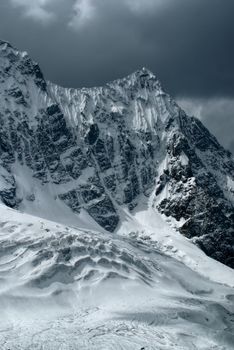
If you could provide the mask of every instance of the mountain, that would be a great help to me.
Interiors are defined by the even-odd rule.
[[[199,120],[186,115],[162,88],[154,74],[144,68],[125,78],[91,89],[65,89],[46,81],[38,65],[24,52],[20,52],[8,43],[0,40],[0,260],[0,349],[39,350],[76,349],[183,350],[232,350],[234,340],[234,270],[233,232],[234,224],[234,162],[231,154],[224,150]]]
[[[19,52],[8,43],[0,41],[0,96],[1,100],[0,113],[1,130],[0,139],[0,170],[1,178],[0,197],[2,202],[8,206],[49,219],[63,221],[64,216],[78,224],[84,212],[91,217],[93,224],[110,232],[116,232],[120,227],[126,214],[134,216],[142,202],[171,220],[171,222],[181,233],[195,242],[210,256],[234,268],[234,209],[234,162],[231,154],[224,149],[202,124],[199,120],[186,115],[162,88],[160,83],[152,73],[144,68],[123,79],[117,80],[104,86],[90,89],[66,89],[45,81],[39,66],[25,53]]]

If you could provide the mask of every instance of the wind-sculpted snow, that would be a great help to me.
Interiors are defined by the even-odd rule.
[[[158,270],[158,265],[149,261],[140,251],[136,254],[137,249],[135,249],[129,244],[127,239],[123,241],[119,239],[108,236],[97,235],[93,232],[83,231],[68,228],[58,227],[58,231],[45,227],[42,222],[40,235],[34,232],[35,228],[33,224],[23,225],[12,222],[2,222],[1,227],[0,270],[2,274],[2,288],[4,283],[9,284],[9,281],[17,281],[19,287],[26,287],[44,289],[56,284],[59,291],[59,284],[67,285],[76,283],[78,288],[89,287],[98,284],[109,279],[124,279],[137,280],[149,285],[153,282],[153,277]]]
[[[226,285],[212,281],[211,275],[202,276],[179,261],[163,252],[159,243],[143,235],[132,234],[130,238],[74,228],[47,221],[0,206],[0,303],[1,307],[0,322],[0,342],[2,350],[12,349],[16,350],[95,349],[147,349],[162,350],[213,349],[232,350],[234,338],[234,310],[233,271],[223,265],[217,263],[217,279],[220,272]],[[199,249],[194,246],[194,258],[199,266]],[[214,262],[204,255],[204,259],[212,271]]]
[[[129,216],[134,216],[142,201],[148,200],[148,206],[174,222],[181,233],[195,242],[210,256],[232,267],[234,262],[234,164],[232,156],[219,145],[217,141],[197,119],[187,116],[162,88],[154,74],[144,68],[125,78],[117,80],[102,87],[77,89],[66,89],[45,81],[38,65],[30,59],[26,53],[19,52],[9,44],[1,41],[0,46],[0,182],[0,199],[5,205],[52,220],[80,225],[80,217],[85,212],[96,225],[96,229],[116,232],[122,224],[126,209]]]

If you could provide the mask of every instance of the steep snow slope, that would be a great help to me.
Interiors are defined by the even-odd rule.
[[[26,53],[19,52],[8,43],[0,42],[0,120],[1,124],[0,137],[0,197],[2,202],[11,207],[49,219],[80,226],[84,216],[90,217],[90,227],[105,231],[116,232],[121,228],[126,216],[133,216],[143,202],[153,216],[159,212],[163,218],[168,217],[182,234],[192,239],[209,255],[230,266],[234,267],[234,206],[234,165],[232,156],[221,147],[217,141],[199,121],[186,115],[164,91],[156,78],[151,72],[144,68],[127,77],[98,88],[73,90],[61,88],[45,81],[38,65],[30,59]]]
[[[197,248],[180,235],[175,240],[174,249],[179,246],[181,253],[193,252],[192,258],[197,270],[202,269],[203,276],[176,259],[176,251],[167,253],[168,247],[157,241],[157,230],[162,230],[172,237],[177,234],[163,222],[159,218],[155,226],[155,236],[150,238],[141,237],[135,233],[131,238],[112,234],[74,228],[37,218],[0,205],[0,303],[1,307],[0,322],[0,338],[1,350],[14,349],[27,350],[44,349],[48,350],[57,349],[96,349],[153,349],[161,350],[214,349],[225,350],[232,349],[234,340],[234,271],[209,258]]]

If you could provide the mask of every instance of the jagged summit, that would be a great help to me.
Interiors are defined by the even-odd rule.
[[[1,40],[0,38],[0,48],[1,56],[6,56],[13,61],[11,62],[14,63],[13,56],[15,60],[17,56],[19,59],[22,58],[26,57],[26,56],[32,61],[29,57],[28,53],[25,51],[20,51],[13,46],[12,44],[7,41]],[[36,64],[35,61],[34,64]]]
[[[137,77],[144,77],[146,79],[155,79],[156,81],[156,77],[155,75],[152,71],[145,67],[141,67],[143,68],[137,70],[132,74],[135,75]]]
[[[147,89],[149,91],[153,91],[163,95],[165,93],[160,82],[156,77],[154,73],[147,69],[148,68],[143,67],[124,77],[119,78],[108,82],[101,86],[77,88],[67,88],[61,87],[51,82],[47,82],[49,86],[50,86],[52,90],[56,90],[61,92],[66,90],[68,94],[73,95],[80,92],[89,94],[93,95],[96,94],[106,94],[104,93],[111,94],[115,90],[120,93],[122,89],[122,94],[131,94],[135,91],[136,92],[143,89]]]
[[[130,89],[133,88],[137,89],[144,88],[162,90],[160,82],[158,81],[156,77],[151,71],[144,67],[140,69],[139,69],[125,77],[117,79],[113,81],[108,83],[107,86],[112,86],[117,84],[118,85],[124,88]]]
[[[29,81],[42,91],[45,92],[46,90],[46,82],[39,66],[36,62],[31,59],[27,52],[23,52],[19,51],[15,48],[9,43],[1,40],[0,43],[0,77],[2,86],[2,90],[6,90],[7,87],[10,90],[15,91],[16,96],[21,95],[22,91]],[[31,91],[29,90],[25,95],[33,94],[35,97],[35,92],[32,84]]]
[[[17,50],[16,51],[18,50],[12,46],[11,43],[5,40],[0,39],[0,45],[2,50],[2,46],[6,45],[4,46],[10,48]]]
[[[143,68],[137,70],[131,74],[124,78],[122,79],[128,79],[133,78],[138,79],[142,79],[142,78],[146,80],[152,79],[157,80],[155,74],[151,71],[148,69],[144,67],[141,67]]]

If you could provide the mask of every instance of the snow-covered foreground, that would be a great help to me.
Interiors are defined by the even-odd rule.
[[[117,234],[103,233],[66,226],[25,214],[0,206],[0,350],[69,349],[98,349],[102,350],[121,349],[141,350],[159,349],[233,349],[234,339],[234,274],[232,270],[208,258],[198,249],[168,226],[153,213],[151,217],[144,217],[143,210],[134,217],[123,218],[123,223]],[[126,235],[127,231],[139,226],[141,221],[140,231]],[[175,245],[170,248],[170,242]]]

